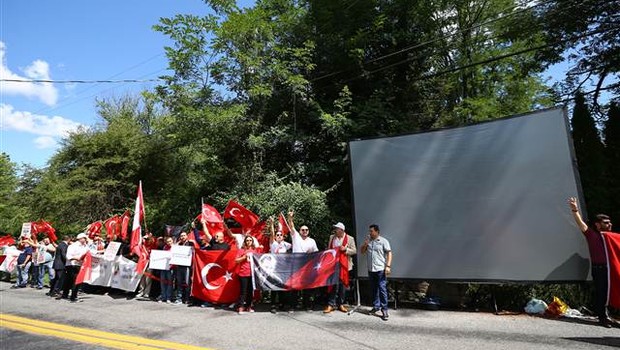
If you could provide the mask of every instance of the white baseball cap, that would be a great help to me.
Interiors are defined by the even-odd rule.
[[[344,231],[345,229],[345,225],[343,223],[339,222],[337,223],[333,226],[333,227],[341,229]]]
[[[88,235],[85,233],[82,233],[78,234],[76,238],[79,239],[84,238],[88,238]]]

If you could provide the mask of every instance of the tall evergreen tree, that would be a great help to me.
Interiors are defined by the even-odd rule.
[[[580,176],[588,212],[590,217],[600,212],[606,207],[605,203],[606,195],[604,187],[605,171],[605,165],[604,148],[599,134],[599,130],[582,93],[578,92],[575,97],[575,104],[572,119],[572,133]]]
[[[606,184],[608,197],[608,206],[607,212],[619,221],[620,219],[620,106],[618,102],[612,102],[609,109],[607,118],[604,129],[605,147],[605,153],[607,157],[607,180]]]

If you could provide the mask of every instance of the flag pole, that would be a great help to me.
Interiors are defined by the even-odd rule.
[[[144,205],[144,201],[142,201],[143,208],[142,209],[144,213],[144,223],[145,231],[148,232],[148,228],[146,222],[146,211]],[[142,190],[142,184],[140,179],[139,182],[139,188]],[[142,200],[143,198],[143,190],[142,192],[141,190],[142,196]]]

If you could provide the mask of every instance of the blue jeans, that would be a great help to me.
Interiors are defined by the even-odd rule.
[[[335,307],[342,305],[346,303],[345,296],[346,288],[344,284],[339,280],[337,284],[330,286],[328,297],[328,305]]]
[[[28,282],[29,272],[31,266],[31,262],[27,262],[22,268],[18,263],[17,268],[17,281],[16,285],[25,287],[26,286]]]
[[[176,266],[176,281],[177,285],[176,298],[177,301],[183,301],[187,302],[189,298],[190,290],[190,268],[187,266]]]
[[[172,274],[170,270],[164,270],[160,271],[160,281],[161,293],[160,300],[165,301],[163,302],[172,300],[172,291],[173,285]]]
[[[371,272],[369,270],[369,277],[371,289],[371,294],[373,297],[373,308],[384,311],[387,311],[388,307],[387,279],[386,276],[385,271]]]
[[[38,265],[38,273],[37,286],[39,289],[43,288],[43,283],[45,274],[47,270],[47,272],[49,276],[50,284],[53,279],[55,274],[55,272],[51,267],[49,263],[44,264]]]

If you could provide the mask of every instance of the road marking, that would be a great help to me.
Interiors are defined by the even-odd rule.
[[[168,349],[189,350],[208,349],[213,350],[213,349],[162,340],[157,340],[127,335],[71,326],[21,317],[4,313],[0,313],[0,327],[36,334],[61,338],[84,343],[94,344],[116,349],[157,350]]]

